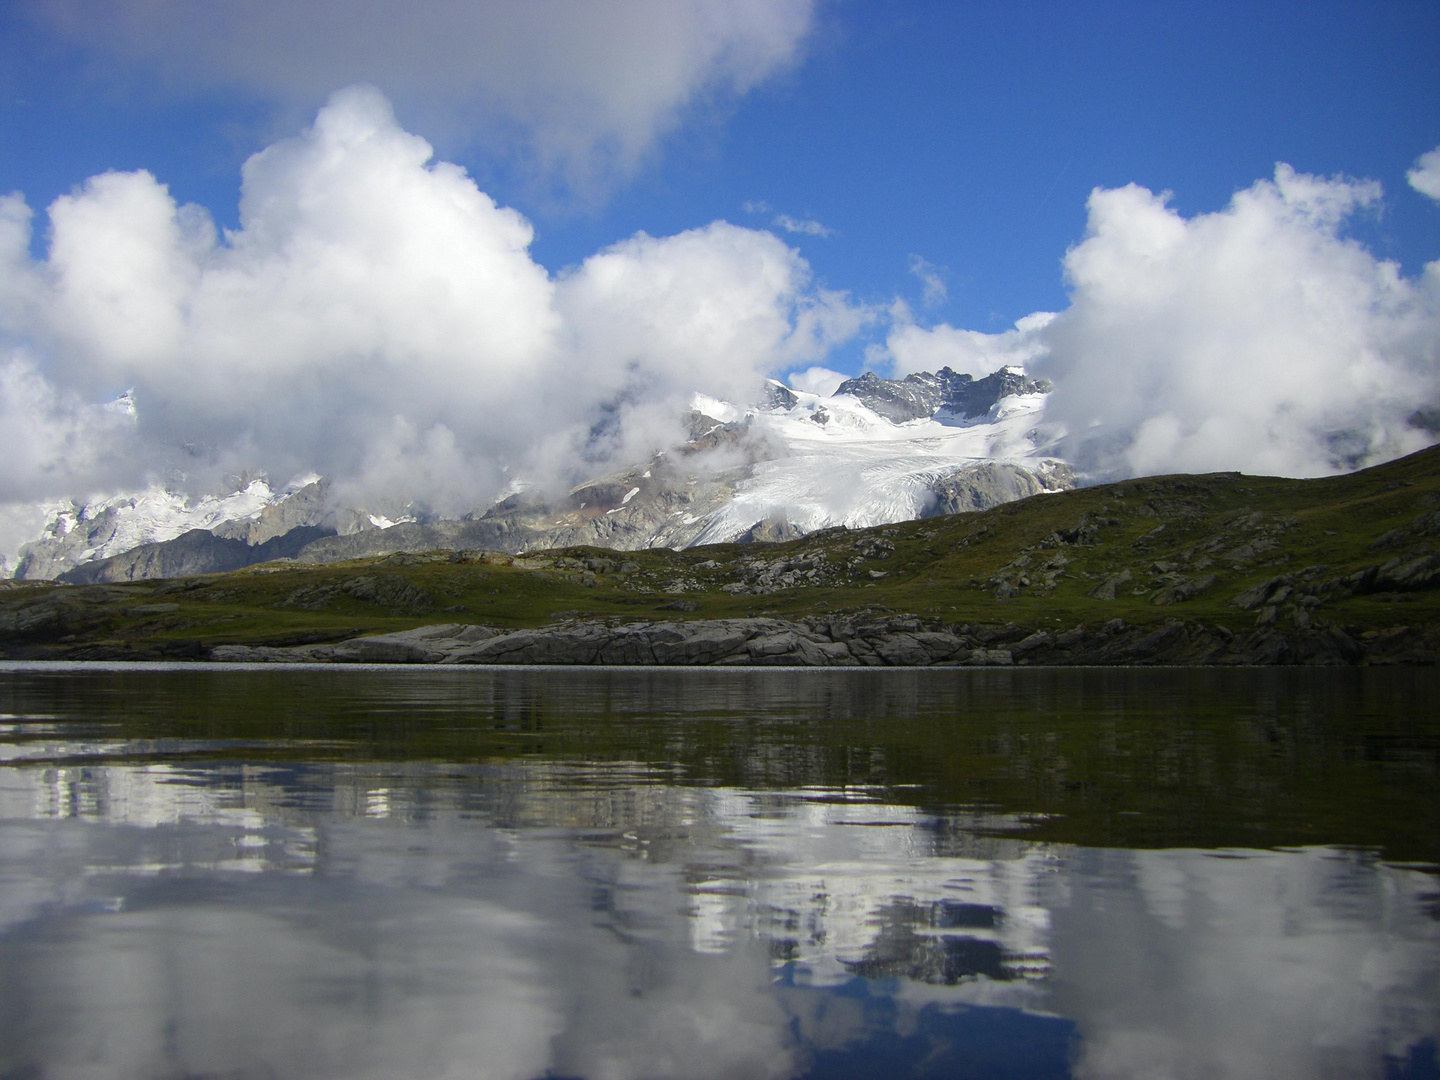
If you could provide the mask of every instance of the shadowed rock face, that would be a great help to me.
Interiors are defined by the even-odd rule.
[[[333,529],[302,525],[265,542],[252,545],[240,540],[221,537],[202,529],[192,530],[171,541],[143,545],[117,556],[76,567],[57,579],[69,584],[91,584],[181,577],[229,571],[281,558],[293,558],[310,543],[333,534]]]
[[[328,501],[331,482],[324,477],[279,502],[266,507],[255,517],[226,522],[210,530],[217,537],[239,540],[249,545],[260,545],[303,527],[322,527],[331,525]]]
[[[116,508],[108,508],[95,516],[76,523],[75,527],[63,535],[32,542],[24,547],[15,569],[15,580],[44,580],[55,579],[73,566],[83,553],[101,548],[116,535],[119,513]]]
[[[957,373],[947,367],[936,373],[923,372],[910,375],[902,380],[885,380],[870,372],[841,384],[835,393],[853,395],[874,412],[896,423],[947,413],[960,418],[984,415],[1004,397],[1025,394],[1048,393],[1052,386],[1045,380],[1032,380],[1015,370],[1006,367],[979,380],[967,374]]]

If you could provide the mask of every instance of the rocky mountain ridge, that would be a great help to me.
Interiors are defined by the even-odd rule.
[[[22,549],[16,579],[98,583],[225,571],[281,557],[313,563],[407,552],[480,549],[513,553],[582,544],[627,551],[729,541],[782,541],[837,524],[856,526],[985,508],[1018,498],[1074,486],[1074,473],[1060,461],[1042,456],[1026,431],[1048,386],[1009,368],[979,380],[947,370],[891,381],[866,374],[824,399],[771,382],[756,405],[744,410],[719,402],[704,402],[687,417],[689,440],[638,465],[587,481],[554,498],[524,489],[463,517],[444,519],[389,510],[393,518],[334,504],[328,479],[312,477],[273,492],[263,478],[243,478],[235,494],[188,504],[165,492],[68,508],[56,514],[45,536]],[[834,503],[850,507],[835,517]]]
[[[897,424],[946,413],[962,419],[983,415],[1004,398],[1010,396],[1049,393],[1051,386],[1048,380],[1030,380],[1020,369],[1005,367],[980,379],[943,367],[937,373],[918,372],[899,380],[886,380],[869,371],[841,384],[835,392],[855,397],[877,414]]]

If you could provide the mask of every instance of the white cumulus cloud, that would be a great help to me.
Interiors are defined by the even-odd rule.
[[[814,366],[789,374],[786,378],[790,386],[799,391],[818,395],[824,397],[832,396],[850,376],[821,366]]]
[[[0,501],[38,499],[69,491],[78,485],[93,486],[124,480],[123,458],[130,451],[134,436],[135,420],[127,401],[88,404],[73,394],[60,392],[23,352],[15,352],[0,360],[0,460],[4,460],[6,477],[0,490]]]
[[[993,334],[956,328],[944,323],[928,329],[915,324],[907,307],[897,304],[892,310],[892,322],[883,351],[875,360],[888,359],[896,377],[920,371],[936,371],[943,367],[979,378],[1008,365],[1026,367],[1045,349],[1041,332],[1055,316],[1050,313],[1035,313],[1019,320],[1011,330]]]
[[[1225,469],[1312,476],[1370,464],[1424,447],[1434,436],[1411,421],[1417,410],[1440,401],[1440,263],[1432,263],[1414,280],[1343,233],[1351,216],[1377,204],[1382,194],[1376,182],[1305,175],[1279,164],[1273,178],[1238,192],[1224,210],[1186,219],[1167,204],[1167,198],[1135,185],[1091,193],[1087,235],[1064,259],[1073,304],[1039,332],[1047,352],[1030,366],[1056,383],[1048,415],[1066,425],[1080,463],[1103,473],[1145,474]]]
[[[448,511],[482,502],[502,485],[504,472],[570,469],[652,449],[678,402],[695,391],[739,395],[768,375],[820,357],[867,317],[843,296],[812,288],[806,262],[772,234],[718,223],[665,239],[637,234],[554,278],[528,255],[532,227],[518,212],[498,206],[456,165],[433,161],[430,145],[400,128],[380,92],[360,86],[336,94],[308,130],[259,152],[245,164],[239,228],[221,236],[200,207],[177,206],[162,183],[145,171],[95,177],[50,206],[50,250],[39,262],[29,257],[30,213],[18,195],[0,201],[0,330],[15,356],[0,383],[0,411],[35,417],[28,456],[11,457],[0,485],[0,500],[85,493],[127,471],[136,480],[163,464],[189,472],[195,481],[252,466],[281,477],[316,468],[362,494],[418,497]],[[138,415],[114,438],[85,411],[133,386]],[[124,446],[106,453],[89,450],[90,441],[124,437]]]
[[[1421,156],[1406,174],[1408,183],[1417,191],[1435,200],[1440,201],[1440,146]]]

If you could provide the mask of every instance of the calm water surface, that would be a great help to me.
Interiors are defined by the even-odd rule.
[[[101,668],[0,666],[0,1078],[121,1077],[309,1078],[1372,1077],[1440,1077],[1440,675],[1432,671],[766,671]]]

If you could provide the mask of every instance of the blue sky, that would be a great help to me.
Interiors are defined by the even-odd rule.
[[[757,199],[836,229],[833,239],[795,238],[829,283],[874,298],[920,290],[905,270],[911,253],[949,269],[949,302],[939,312],[961,326],[997,330],[1029,312],[1065,305],[1059,258],[1085,232],[1085,199],[1092,188],[1136,183],[1174,193],[1174,204],[1186,214],[1221,209],[1235,191],[1269,175],[1278,160],[1318,174],[1342,173],[1381,180],[1389,195],[1381,221],[1361,226],[1377,251],[1413,272],[1440,253],[1440,213],[1403,181],[1416,156],[1440,143],[1440,4],[1303,5],[1226,4],[874,4],[837,5],[831,35],[821,35],[801,69],[741,103],[714,146],[682,146],[671,164],[620,194],[605,217],[540,236],[541,261],[564,261],[634,228],[668,231],[714,216],[737,218],[737,204]]]
[[[1068,433],[1067,453],[1096,476],[1233,467],[1308,476],[1387,459],[1434,441],[1440,394],[1440,3],[903,3],[881,0],[612,0],[605,2],[283,0],[20,0],[0,7],[0,449],[11,462],[0,504],[254,466],[282,476],[313,468],[376,490],[416,484],[469,506],[511,469],[634,459],[675,434],[669,418],[692,391],[743,397],[763,375],[823,387],[867,364],[895,376],[944,364],[979,375],[1009,361],[1054,381],[1046,417]],[[612,446],[587,443],[598,417],[622,416]]]
[[[1387,191],[1383,212],[1355,223],[1356,233],[1411,274],[1440,253],[1440,212],[1404,183],[1404,172],[1420,154],[1440,144],[1440,6],[1433,2],[1331,3],[874,3],[824,4],[796,63],[747,94],[692,110],[682,127],[662,138],[645,165],[597,201],[539,197],[505,155],[446,131],[428,131],[399,105],[399,120],[469,170],[498,202],[523,210],[538,226],[533,252],[553,272],[639,230],[663,236],[718,219],[770,228],[774,214],[747,214],[744,205],[759,202],[834,230],[828,238],[785,233],[828,285],[878,302],[900,293],[918,301],[922,284],[907,270],[912,254],[944,269],[949,299],[932,314],[975,329],[998,330],[1033,310],[1057,310],[1066,303],[1059,258],[1085,231],[1085,199],[1091,189],[1134,183],[1170,192],[1183,214],[1214,210],[1283,160],[1303,172],[1379,179]],[[259,94],[206,88],[177,90],[138,66],[119,65],[56,34],[21,3],[1,8],[0,190],[21,190],[37,208],[105,169],[150,169],[182,201],[200,202],[223,224],[235,224],[241,162],[277,135],[278,108]]]

